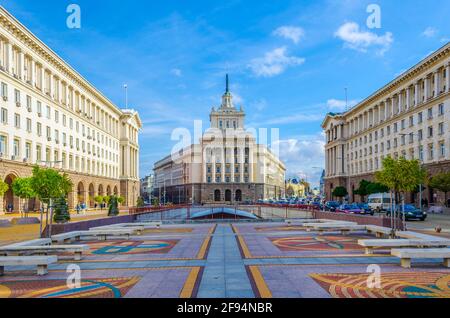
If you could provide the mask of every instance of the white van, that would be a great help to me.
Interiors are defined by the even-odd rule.
[[[391,200],[391,195],[388,193],[379,193],[375,194],[369,195],[368,200],[368,204],[371,209],[375,211],[388,211],[390,210]]]

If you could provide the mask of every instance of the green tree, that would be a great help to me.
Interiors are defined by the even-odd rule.
[[[369,195],[379,193],[385,193],[389,192],[389,188],[386,186],[380,183],[375,182],[371,182],[368,186],[367,184],[367,195]]]
[[[70,221],[70,214],[68,205],[65,197],[61,197],[57,199],[56,200],[54,206],[55,206],[54,213],[54,222],[57,223],[66,223]]]
[[[3,212],[3,197],[5,193],[9,190],[9,185],[5,182],[2,180],[0,180],[0,205],[1,207],[0,212]]]
[[[31,178],[16,178],[13,182],[11,186],[13,192],[15,196],[19,197],[19,210],[21,214],[22,212],[22,200],[28,200],[36,197],[36,194],[32,186],[31,182]]]
[[[137,200],[136,206],[139,208],[139,207],[143,207],[145,205],[144,201],[142,197],[139,197]]]
[[[339,186],[334,189],[332,194],[333,196],[341,199],[347,196],[348,194],[348,192],[346,188],[342,186]]]
[[[400,196],[401,193],[412,192],[416,190],[419,185],[425,183],[426,177],[426,171],[421,166],[420,161],[416,160],[409,160],[402,158],[396,160],[390,157],[386,157],[383,161],[383,170],[376,172],[375,177],[378,182],[387,187],[394,193],[396,201],[399,202]]]
[[[118,199],[117,196],[113,196],[109,197],[109,203],[108,212],[108,216],[117,216],[119,213],[118,203]]]
[[[43,168],[37,166],[33,168],[33,172],[30,183],[32,188],[38,199],[42,202],[47,205],[46,209],[48,214],[50,203],[55,199],[63,197],[67,197],[73,188],[73,184],[69,178],[67,174],[61,174],[57,171],[53,169]]]
[[[354,194],[356,194],[360,196],[362,201],[365,201],[365,197],[369,194],[368,191],[368,186],[372,183],[366,180],[362,180],[359,185],[359,188],[354,191]]]
[[[119,204],[123,204],[125,201],[124,197],[120,196],[117,198]]]
[[[447,200],[448,194],[450,191],[450,172],[446,172],[448,173],[441,173],[436,175],[430,179],[429,184],[430,187],[438,190],[444,193],[445,197],[445,204],[447,204]]]
[[[104,197],[100,195],[97,196],[96,197],[95,195],[94,200],[100,207],[101,209],[101,204],[104,203]]]

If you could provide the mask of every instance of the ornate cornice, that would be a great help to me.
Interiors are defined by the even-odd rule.
[[[28,49],[45,61],[79,87],[89,93],[118,114],[122,114],[122,111],[80,74],[31,32],[13,16],[0,5],[0,27],[9,33],[15,40],[23,45]]]
[[[385,99],[395,91],[424,72],[430,69],[440,62],[446,58],[450,57],[450,42],[435,52],[424,59],[404,73],[396,78],[392,81],[359,103],[347,112],[342,115],[347,116],[352,113],[356,112],[367,106],[372,104],[376,101]]]

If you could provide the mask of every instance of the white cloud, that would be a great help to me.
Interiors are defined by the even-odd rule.
[[[306,59],[293,56],[287,56],[287,47],[279,47],[265,54],[264,57],[258,58],[253,59],[248,66],[253,72],[256,76],[261,77],[272,77],[280,74],[284,72],[288,67],[300,65],[304,63]]]
[[[393,34],[390,32],[385,33],[384,35],[380,36],[374,33],[367,31],[362,31],[357,23],[353,22],[349,22],[342,25],[335,33],[335,37],[339,38],[345,42],[345,47],[356,50],[362,52],[367,52],[369,48],[374,47],[379,47],[376,51],[377,54],[382,55],[389,50],[391,45],[394,41]]]
[[[438,32],[438,30],[436,28],[432,27],[428,27],[422,32],[422,36],[429,38],[435,37]]]
[[[300,40],[304,37],[305,33],[305,32],[302,28],[298,27],[290,26],[284,26],[277,28],[273,33],[273,35],[285,38],[286,39],[292,40],[295,44],[298,44]]]
[[[341,111],[345,111],[346,109],[347,103],[348,105],[348,107],[352,107],[356,105],[359,102],[356,100],[352,100],[348,101],[348,103],[344,100],[330,99],[327,101],[327,105],[328,109],[332,110]]]
[[[182,71],[180,69],[176,68],[175,68],[171,70],[171,74],[177,77],[181,77],[182,75]]]
[[[308,181],[314,183],[318,183],[319,180],[322,173],[322,169],[317,169],[317,167],[323,167],[325,163],[324,152],[325,143],[323,138],[317,135],[315,139],[304,140],[294,139],[281,140],[277,142],[277,146],[279,146],[280,158],[285,164],[287,169],[287,175],[299,175],[302,177],[307,177]]]

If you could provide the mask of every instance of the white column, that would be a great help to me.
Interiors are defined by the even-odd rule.
[[[410,88],[409,86],[406,90],[406,110],[409,110],[410,106]]]
[[[446,74],[446,85],[445,83],[446,87],[445,92],[449,92],[450,90],[450,62],[447,66],[446,64],[446,70],[445,68]]]
[[[215,146],[212,151],[211,161],[212,169],[212,183],[216,183],[216,151]]]
[[[7,61],[6,66],[9,72],[12,73],[13,64],[12,55],[13,54],[12,45],[9,41],[7,44],[6,42]]]
[[[23,52],[21,50],[18,54],[19,59],[18,63],[19,67],[18,73],[21,79],[24,80],[25,76],[25,57]]]
[[[424,81],[425,85],[424,93],[425,101],[427,101],[430,95],[429,94],[429,79],[427,76]]]
[[[249,156],[249,181],[250,183],[253,182],[253,168],[254,160],[253,155],[254,153],[252,148],[250,146]]]
[[[35,69],[36,65],[34,59],[31,59],[31,61],[30,65],[31,69],[30,73],[31,75],[30,82],[33,87],[35,87],[36,75],[36,71]]]
[[[416,82],[414,86],[415,87],[414,96],[414,106],[418,107],[417,106],[419,103],[419,93],[420,87],[419,82]]]
[[[44,92],[45,84],[45,70],[43,66],[40,69],[40,86],[41,86],[40,88],[42,92]]]
[[[242,184],[244,182],[244,178],[245,154],[245,146],[244,146],[242,147],[241,147],[239,160],[240,166],[240,180]]]
[[[399,92],[398,95],[398,113],[401,113],[403,111],[403,107],[402,92]]]
[[[434,73],[434,95],[432,96],[436,97],[438,96],[440,92],[439,90],[440,86],[440,83],[439,78],[440,80],[439,72],[437,69]]]

